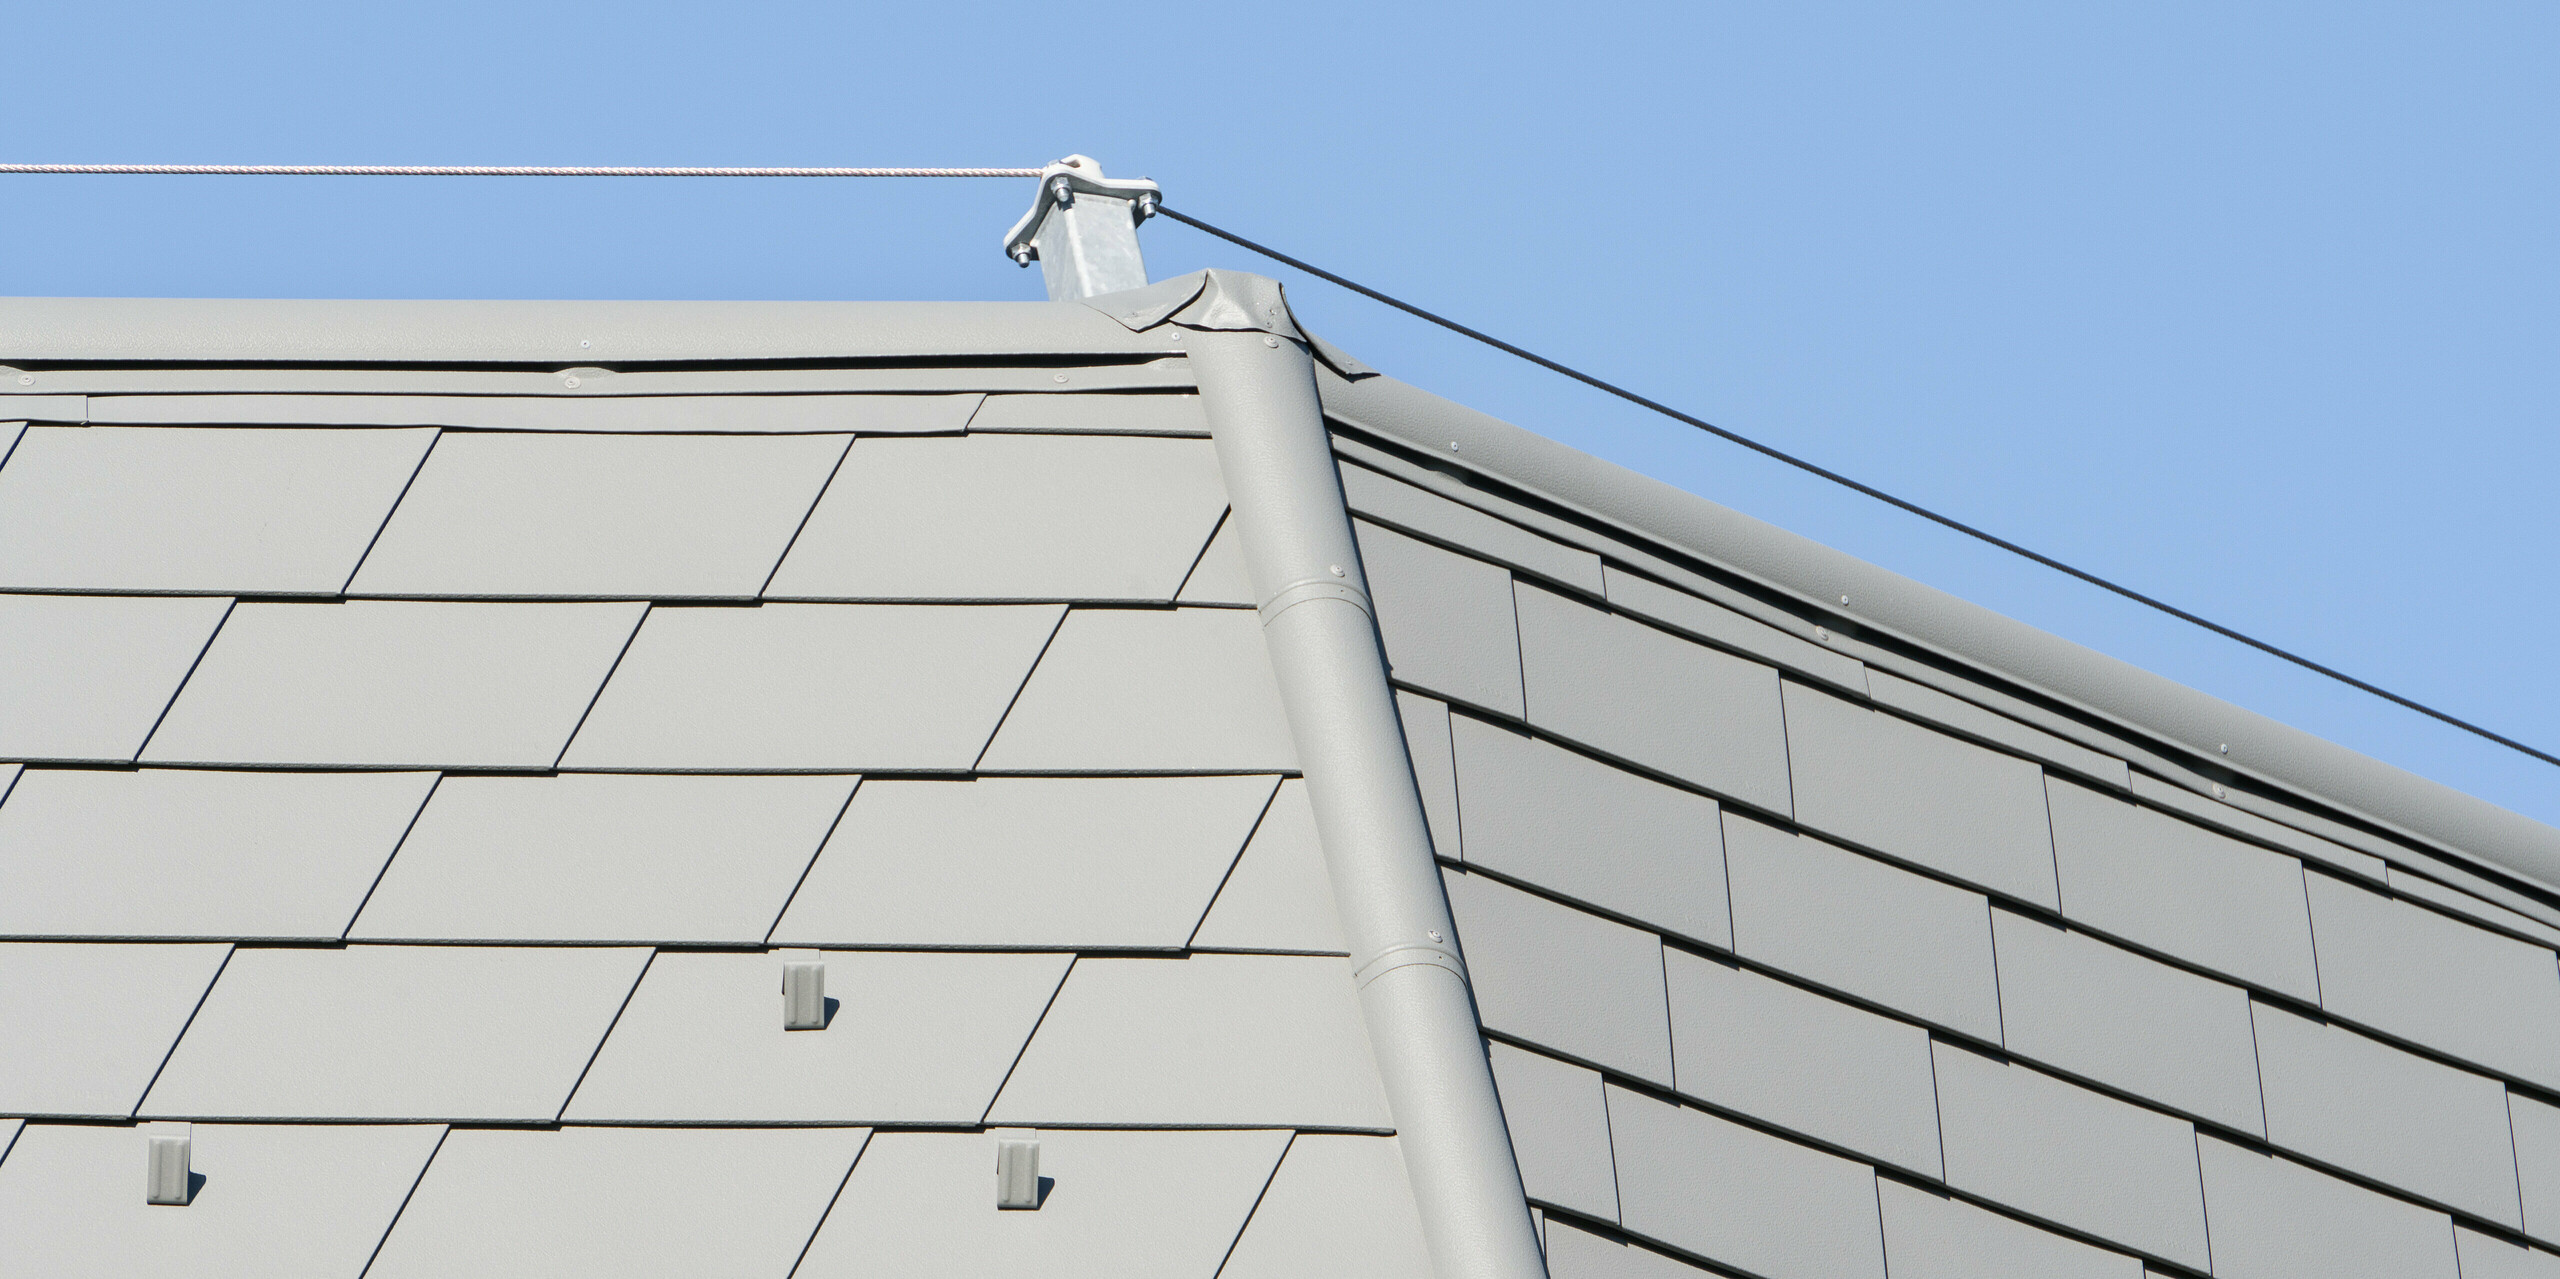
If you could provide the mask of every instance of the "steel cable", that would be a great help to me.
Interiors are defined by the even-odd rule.
[[[2560,757],[2458,717],[2059,560],[1662,403],[1160,204],[1156,213],[1636,405],[1704,431],[1772,459],[2294,665],[2551,765],[2560,766]]]

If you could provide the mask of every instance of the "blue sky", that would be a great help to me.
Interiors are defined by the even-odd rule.
[[[5,158],[38,161],[1035,165],[1073,151],[1164,182],[1170,204],[2539,746],[2560,750],[2559,587],[2560,365],[2560,11],[2545,4],[2362,5],[1214,6],[1063,10],[1053,5],[155,5],[107,2],[19,10]],[[1040,293],[996,248],[1029,197],[1026,182],[714,182],[0,177],[0,294],[1016,299]],[[1395,375],[2546,821],[2560,822],[2560,773],[2135,608],[1318,284],[1292,293],[1309,325]],[[1286,273],[1162,220],[1145,232],[1155,274],[1223,264]]]

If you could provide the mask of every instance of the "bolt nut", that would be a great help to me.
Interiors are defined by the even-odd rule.
[[[1263,340],[1266,347],[1273,348],[1277,348],[1280,344],[1280,340],[1275,336],[1266,335]]]
[[[1062,384],[1069,382],[1069,376],[1064,373],[1053,374],[1053,381]]]
[[[582,339],[579,344],[582,349],[589,349],[592,345],[591,340],[586,339]]]
[[[35,379],[32,374],[21,374],[17,380],[20,385],[32,385]]]
[[[1331,574],[1336,577],[1342,577],[1346,576],[1346,571],[1342,565],[1336,564],[1329,566]]]
[[[571,389],[576,389],[581,385],[581,381],[578,377],[570,376],[564,379],[564,387]]]
[[[1443,934],[1436,930],[1431,930],[1426,932],[1426,936],[1432,943],[1445,943],[1445,938]]]

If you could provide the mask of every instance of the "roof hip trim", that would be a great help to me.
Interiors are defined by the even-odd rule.
[[[1626,536],[1671,548],[1796,600],[1814,614],[1845,618],[1914,647],[1993,673],[2082,713],[2183,750],[2200,771],[2257,779],[2424,846],[2475,860],[2560,894],[2560,830],[2023,623],[1682,490],[1385,376],[1363,379],[1319,378],[1327,415],[1364,432],[1428,452],[1439,464],[1481,473]]]
[[[1202,276],[1168,316],[1209,299],[1196,317],[1234,327],[1197,329],[1188,346],[1257,599],[1265,642],[1303,769],[1369,1035],[1435,1270],[1444,1279],[1544,1279],[1545,1269],[1490,1068],[1375,623],[1307,346],[1281,338],[1280,325],[1295,333],[1276,282],[1219,271]]]

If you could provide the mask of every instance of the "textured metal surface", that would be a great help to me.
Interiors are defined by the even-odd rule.
[[[8,791],[0,820],[0,937],[331,940],[342,936],[438,779],[431,772],[327,773],[141,769],[137,770],[37,770]]]
[[[1986,900],[1980,895],[1899,870],[1848,851],[1729,812],[1725,816],[1725,841],[1737,953],[1807,980],[1992,1043],[2000,1037],[1995,972]]]
[[[1686,938],[1725,948],[1731,945],[1719,808],[1713,801],[1469,716],[1452,717],[1457,793],[1469,864]]]
[[[1066,954],[840,951],[786,952],[792,959],[823,964],[828,995],[818,1028],[799,1033],[782,1030],[773,1001],[778,956],[754,953],[667,953],[655,958],[563,1115],[572,1123],[833,1123],[975,1124],[984,1114],[1069,967]]]
[[[546,777],[447,777],[409,831],[394,862],[381,873],[347,935],[357,940],[761,945],[852,791],[855,779],[839,776],[561,775]]]
[[[1345,959],[1201,954],[1185,958],[1087,958],[1079,960],[987,1115],[987,1122],[1012,1125],[1251,1125],[1383,1130],[1391,1128]]]
[[[1366,522],[1355,522],[1362,568],[1385,602],[1374,605],[1391,678],[1455,702],[1485,708],[1516,719],[1524,715],[1518,630],[1514,617],[1510,574],[1498,565],[1461,556]]]
[[[869,781],[856,793],[772,933],[779,944],[1179,951],[1191,938],[1272,796],[1275,779],[1265,776],[1165,778],[1049,777]]]
[[[1678,1092],[1933,1179],[1943,1175],[1928,1033],[1919,1027],[1879,1016],[1717,960],[1669,949],[1663,955]]]
[[[318,433],[281,430],[77,428],[31,427],[0,473],[0,589],[152,593],[336,595],[344,586],[437,437],[433,430],[353,430]]]
[[[152,736],[144,763],[546,768],[557,760],[641,618],[643,606],[629,603],[451,603],[358,601],[340,604],[250,602],[235,608]]]
[[[1467,952],[1478,1012],[1487,1029],[1660,1086],[1672,1080],[1672,1047],[1665,1007],[1660,943],[1654,935],[1541,898],[1481,876],[1452,871],[1447,875],[1450,904]]]
[[[1797,822],[1804,827],[2014,898],[2058,910],[2054,857],[2041,770],[2034,763],[1979,748],[1940,732],[1791,681],[1785,685],[1786,743]]]
[[[1155,355],[1180,351],[1163,333],[1136,333],[1085,306],[1063,303],[233,300],[210,299],[0,298],[0,360],[15,362],[274,362],[411,364],[535,364],[553,368],[657,362],[909,357]],[[26,392],[56,394],[72,389],[40,374]]]
[[[1233,609],[1186,608],[1174,610],[1078,609],[1071,611],[977,766],[985,771],[1154,772],[1295,772],[1299,759],[1251,613]]]
[[[1295,1138],[1231,1254],[1217,1272],[1221,1279],[1288,1279],[1317,1274],[1348,1279],[1419,1279],[1430,1274],[1431,1261],[1396,1138],[1360,1135],[1301,1134]]]
[[[973,435],[963,437],[867,440],[850,451],[765,588],[766,596],[785,599],[1171,601],[1226,508],[1214,455],[1204,441],[1031,435]]]
[[[1516,588],[1529,722],[1540,729],[1716,793],[1782,815],[1791,811],[1784,730],[1776,671],[1522,582]],[[1718,726],[1713,734],[1690,731],[1698,723]]]
[[[235,953],[143,1101],[144,1117],[213,1119],[458,1120],[546,1123],[555,1119],[651,955],[645,948],[378,947],[343,949],[246,949]]]
[[[672,436],[448,432],[435,445],[345,589],[350,595],[505,598],[753,598],[760,592],[852,442],[846,435]]]
[[[1445,898],[1433,863],[1429,831],[1377,640],[1356,546],[1316,396],[1312,360],[1304,348],[1218,312],[1194,315],[1188,340],[1257,597],[1265,642],[1308,783],[1382,1084],[1408,1169],[1436,1273],[1444,1279],[1524,1279],[1544,1273],[1467,990]],[[1263,280],[1271,315],[1286,316],[1275,285]]]
[[[1883,1279],[1884,1271],[1874,1174],[1868,1166],[1802,1147],[1700,1111],[1675,1106],[1614,1086],[1608,1092],[1624,1220],[1628,1229],[1682,1250],[1773,1279]]]

